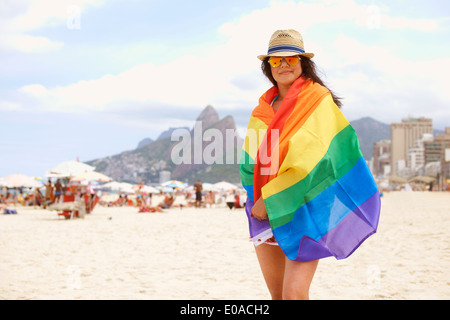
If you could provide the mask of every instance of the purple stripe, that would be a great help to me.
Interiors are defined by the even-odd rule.
[[[269,220],[264,220],[260,221],[257,219],[251,216],[251,210],[254,204],[248,197],[247,199],[245,209],[247,216],[249,224],[250,237],[252,237],[252,238],[257,235],[266,230],[271,228]]]
[[[376,232],[378,224],[379,215],[374,213],[380,212],[381,203],[378,191],[361,205],[347,215],[340,223],[321,238],[318,242],[308,237],[304,237],[301,242],[299,252],[295,261],[309,261],[319,259],[330,256],[334,256],[338,259],[344,259],[350,255],[371,235]]]

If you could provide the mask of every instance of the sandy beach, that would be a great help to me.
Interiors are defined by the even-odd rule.
[[[139,213],[135,207],[98,207],[83,219],[65,220],[55,212],[31,207],[17,207],[18,215],[0,215],[0,299],[221,299],[270,299],[248,234],[246,218],[243,209],[233,210],[223,207],[197,209],[193,208],[172,208],[163,213]],[[367,240],[352,256],[344,260],[326,258],[320,262],[311,287],[310,299],[450,299],[450,192],[391,192],[382,196],[382,209],[378,232]]]

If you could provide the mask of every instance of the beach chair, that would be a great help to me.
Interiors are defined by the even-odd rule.
[[[84,197],[86,209],[86,213],[91,213],[99,201],[99,197],[97,196],[91,197],[91,196],[87,194],[86,193]]]
[[[66,207],[61,213],[58,213],[58,216],[62,216],[66,218],[67,219],[72,219],[74,215],[76,217],[80,216],[79,215],[79,212],[75,210],[69,210],[70,207]],[[63,204],[66,203],[66,204],[75,202],[75,195],[71,194],[72,195],[64,195],[63,198]]]

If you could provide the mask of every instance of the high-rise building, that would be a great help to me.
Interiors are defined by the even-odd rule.
[[[375,143],[373,153],[373,175],[376,177],[385,176],[389,175],[390,171],[391,151],[391,140],[382,140]]]
[[[402,119],[402,122],[398,123],[391,123],[391,175],[398,175],[400,167],[398,166],[408,166],[408,157],[409,149],[414,147],[415,141],[421,139],[424,134],[433,134],[432,119],[422,117],[420,118],[408,118]]]
[[[444,134],[438,134],[434,140],[425,143],[425,163],[436,162],[441,162],[444,156],[445,149],[450,147],[450,127],[446,128],[446,129]]]

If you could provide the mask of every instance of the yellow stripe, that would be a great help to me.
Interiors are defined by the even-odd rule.
[[[293,185],[304,178],[316,165],[323,157],[326,153],[331,142],[335,135],[345,128],[349,123],[338,107],[334,103],[330,94],[323,100],[299,130],[289,141],[289,149],[284,159],[276,177],[267,183],[262,189],[262,196],[265,199]]]
[[[252,159],[256,159],[257,152],[260,145],[261,144],[268,127],[263,121],[255,117],[251,116],[250,118],[248,127],[243,147],[244,151],[246,151]]]

